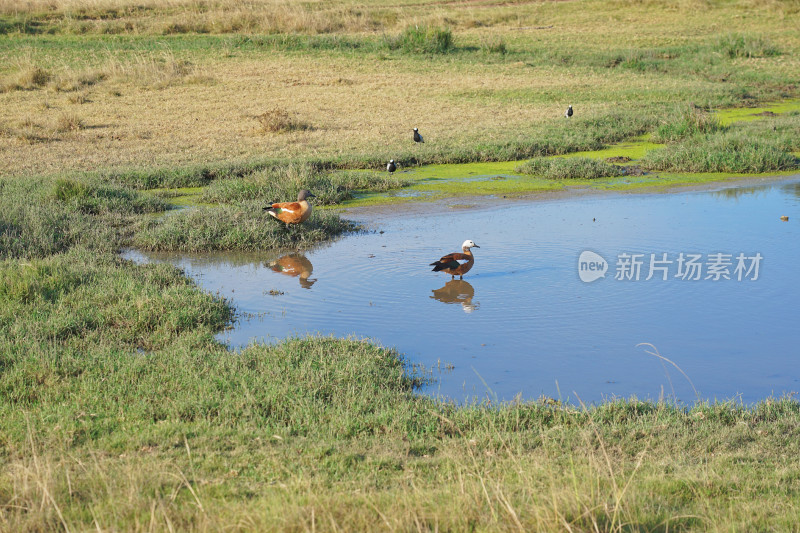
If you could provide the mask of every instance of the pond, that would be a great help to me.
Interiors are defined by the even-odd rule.
[[[652,194],[597,193],[526,200],[483,199],[455,208],[433,204],[350,213],[371,230],[304,253],[249,255],[146,255],[132,250],[125,256],[138,261],[168,261],[183,269],[203,287],[233,300],[238,316],[233,328],[218,335],[231,349],[308,333],[365,337],[398,350],[410,364],[422,364],[435,380],[422,393],[457,401],[554,398],[573,403],[597,403],[614,397],[665,398],[686,402],[735,399],[747,403],[800,390],[800,329],[797,325],[800,294],[800,176],[751,185],[720,186],[715,189]],[[476,241],[475,265],[462,281],[432,270],[428,263],[457,250],[465,239]]]

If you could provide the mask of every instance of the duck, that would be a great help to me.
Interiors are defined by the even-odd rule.
[[[267,266],[275,272],[294,277],[299,277],[300,286],[306,289],[310,289],[317,280],[316,278],[312,279],[310,277],[313,271],[313,265],[304,254],[297,253],[290,253],[268,263]]]
[[[429,297],[447,304],[461,304],[462,308],[465,313],[470,313],[479,308],[480,304],[477,302],[473,302],[475,295],[474,289],[470,283],[464,280],[458,280],[452,279],[447,281],[443,287],[432,291],[433,295]]]
[[[276,219],[285,223],[287,227],[291,224],[300,224],[307,220],[312,214],[312,208],[307,199],[311,197],[315,197],[315,195],[306,189],[301,189],[298,194],[297,202],[285,202],[273,203],[269,206],[263,208],[268,214]]]
[[[569,105],[568,108],[565,113],[565,117],[567,117],[568,118],[573,116],[573,109],[572,105]]]
[[[391,173],[395,172],[397,167],[393,159],[391,159],[387,165],[387,171]]]
[[[462,280],[464,275],[471,269],[474,264],[474,257],[470,248],[481,248],[471,240],[466,240],[462,245],[462,253],[455,252],[444,256],[436,262],[429,264],[434,267],[431,271],[436,272],[442,271],[451,275],[453,280],[457,274]]]
[[[414,141],[418,143],[424,143],[424,141],[423,137],[419,134],[418,129],[417,127],[413,128],[414,133],[413,136]]]

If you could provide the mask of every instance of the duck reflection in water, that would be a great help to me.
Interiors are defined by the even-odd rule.
[[[479,301],[473,303],[474,293],[474,288],[469,282],[462,280],[458,280],[452,279],[445,284],[442,288],[433,290],[433,298],[444,303],[453,304],[460,303],[465,313],[470,313],[480,307]]]
[[[268,263],[267,266],[274,271],[288,276],[299,277],[299,281],[301,286],[306,289],[310,289],[317,280],[316,278],[312,279],[310,277],[313,271],[313,266],[309,259],[303,255],[298,253],[290,253]]]

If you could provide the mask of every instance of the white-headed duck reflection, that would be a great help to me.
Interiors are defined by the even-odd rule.
[[[290,253],[268,263],[269,268],[274,271],[288,276],[299,277],[300,284],[303,288],[310,289],[317,280],[316,278],[312,279],[310,277],[313,271],[313,266],[309,259],[302,254],[298,253]]]
[[[465,313],[470,313],[479,308],[479,302],[473,302],[475,292],[473,287],[468,281],[451,279],[440,289],[433,290],[433,298],[444,303],[453,304],[460,303]]]

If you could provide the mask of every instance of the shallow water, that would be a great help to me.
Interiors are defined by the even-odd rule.
[[[675,398],[687,402],[702,399],[740,399],[747,403],[800,389],[800,329],[797,325],[800,269],[800,177],[757,186],[664,194],[601,194],[565,199],[497,204],[488,208],[449,210],[440,213],[384,214],[360,219],[375,231],[349,237],[307,253],[282,255],[148,256],[132,251],[126,256],[138,260],[167,260],[184,269],[204,287],[232,299],[239,315],[234,328],[219,335],[233,348],[310,332],[368,337],[385,346],[396,347],[410,361],[432,369],[436,382],[422,392],[461,401],[477,397],[504,400],[547,396],[575,402],[598,402],[608,397]],[[460,281],[430,270],[429,263],[457,249],[465,238],[477,242],[475,267]],[[606,277],[590,282],[580,281],[578,258],[587,249],[598,254],[608,262]],[[677,279],[679,254],[701,254],[702,273],[700,280]],[[615,279],[624,254],[643,254],[640,279]],[[706,279],[711,254],[731,254],[727,279]],[[758,253],[764,259],[739,282],[735,268],[740,252],[749,267]],[[649,281],[650,253],[659,258],[674,262],[653,265],[666,267],[667,281],[657,269]],[[649,343],[679,368],[646,352],[638,343]]]

